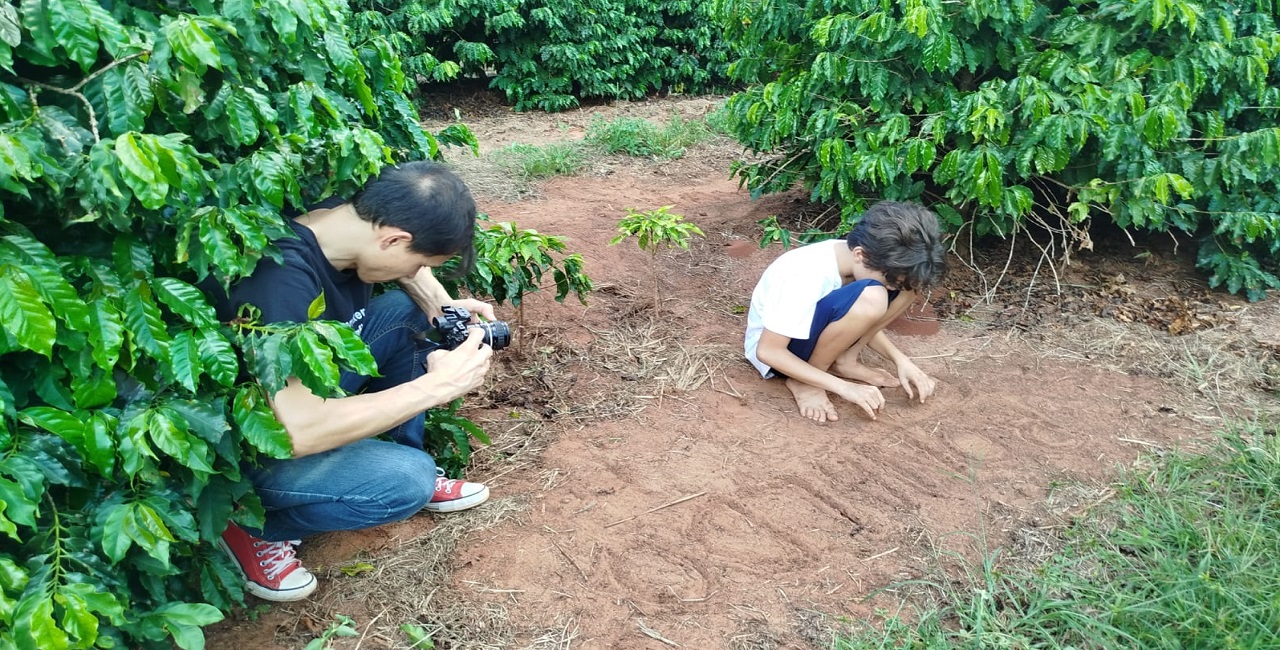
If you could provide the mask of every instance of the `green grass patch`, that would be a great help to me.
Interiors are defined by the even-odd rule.
[[[878,625],[869,622],[834,642],[838,650],[877,648],[1056,648],[1247,649],[1276,647],[1276,630],[1280,630],[1280,445],[1274,432],[1255,427],[1224,436],[1220,446],[1202,457],[1175,452],[1120,477],[1113,498],[1067,528],[1064,548],[1039,567],[1002,570],[997,554],[988,553],[980,565],[961,561],[968,575],[960,580],[904,583],[925,587],[935,605],[917,608],[903,604],[904,613],[883,613]]]
[[[498,166],[511,174],[520,176],[527,180],[536,180],[565,175],[574,175],[586,167],[586,157],[579,143],[562,142],[539,146],[527,144],[513,144],[495,152],[494,159]]]
[[[607,153],[620,153],[638,157],[650,157],[666,159],[680,158],[684,155],[688,147],[703,143],[716,134],[704,119],[687,119],[678,114],[673,114],[663,126],[642,118],[622,117],[606,120],[596,117],[588,127],[586,141],[598,147]]]

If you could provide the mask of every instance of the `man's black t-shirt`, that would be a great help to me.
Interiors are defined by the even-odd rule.
[[[266,258],[260,261],[253,273],[231,287],[230,296],[215,300],[219,320],[226,321],[232,319],[241,305],[248,303],[260,308],[263,324],[287,321],[304,322],[308,320],[308,309],[317,296],[324,294],[325,310],[319,318],[347,323],[359,334],[362,329],[365,310],[370,300],[372,286],[361,281],[354,271],[341,271],[333,267],[324,255],[312,230],[290,219],[290,225],[298,236],[275,241],[282,254],[282,264]]]

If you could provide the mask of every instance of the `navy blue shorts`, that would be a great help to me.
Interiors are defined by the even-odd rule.
[[[872,279],[865,279],[850,283],[832,291],[818,301],[811,325],[809,337],[805,339],[792,339],[788,346],[788,350],[805,361],[809,360],[821,334],[829,324],[843,318],[858,299],[865,288],[869,286],[884,286],[879,281]],[[894,291],[890,293],[890,301],[898,293]]]

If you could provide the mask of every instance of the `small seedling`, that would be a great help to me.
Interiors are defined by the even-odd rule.
[[[307,643],[303,650],[325,650],[331,647],[329,641],[335,637],[352,637],[360,635],[352,618],[344,615],[339,614],[335,616],[335,621],[317,638]]]
[[[655,309],[660,305],[659,276],[656,265],[657,255],[661,247],[688,249],[690,236],[705,237],[704,233],[694,224],[685,222],[682,215],[668,212],[674,206],[664,206],[655,210],[639,211],[633,208],[628,208],[626,217],[619,221],[618,228],[620,234],[610,241],[608,245],[615,245],[634,236],[640,249],[650,254],[651,273],[654,279],[654,301]]]
[[[430,409],[426,412],[425,433],[425,448],[434,458],[437,466],[445,470],[446,475],[453,478],[461,478],[464,470],[469,465],[473,447],[472,438],[484,445],[491,445],[491,440],[483,429],[467,418],[459,413],[463,400],[459,398],[446,405]]]
[[[421,650],[431,650],[435,648],[435,645],[429,634],[422,626],[405,622],[400,628],[410,640],[410,648]]]
[[[349,577],[353,577],[362,573],[372,571],[376,568],[372,564],[362,561],[355,562],[345,565],[339,568],[340,571]]]
[[[770,216],[757,222],[763,229],[762,236],[760,242],[760,248],[763,249],[773,242],[777,242],[781,243],[784,249],[790,248],[792,241],[792,234],[790,230],[783,227],[779,224],[776,215],[770,215]]]

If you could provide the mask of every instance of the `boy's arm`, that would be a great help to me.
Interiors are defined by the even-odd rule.
[[[813,366],[793,353],[788,349],[791,339],[781,334],[766,329],[761,333],[756,352],[757,358],[775,371],[802,382],[832,392],[839,392],[839,386],[844,380]]]
[[[774,370],[800,382],[834,393],[842,398],[859,406],[873,419],[877,418],[876,412],[884,405],[883,396],[877,388],[861,384],[855,384],[833,375],[810,364],[797,356],[788,349],[791,339],[781,334],[765,329],[757,345],[756,354],[757,358]]]
[[[285,387],[274,395],[271,402],[274,413],[289,434],[295,458],[333,449],[389,430],[428,408],[447,403],[482,384],[489,367],[492,348],[481,344],[484,334],[482,330],[476,329],[469,333],[467,341],[454,350],[433,352],[430,356],[431,371],[414,380],[385,390],[338,398],[324,399],[314,394],[296,378],[291,378]]]
[[[430,267],[423,267],[412,279],[401,279],[398,283],[426,315],[431,318],[441,315],[441,307],[448,305],[454,305],[462,307],[475,314],[491,321],[496,320],[492,304],[472,299],[453,299],[438,281]]]
[[[899,382],[910,398],[915,398],[917,393],[922,403],[933,394],[936,385],[935,381],[917,367],[911,359],[896,347],[881,329],[867,342],[867,346],[893,363],[898,371]],[[886,318],[886,323],[891,322],[905,312],[916,299],[916,293],[904,292],[890,305]],[[913,384],[916,389],[913,395]]]

